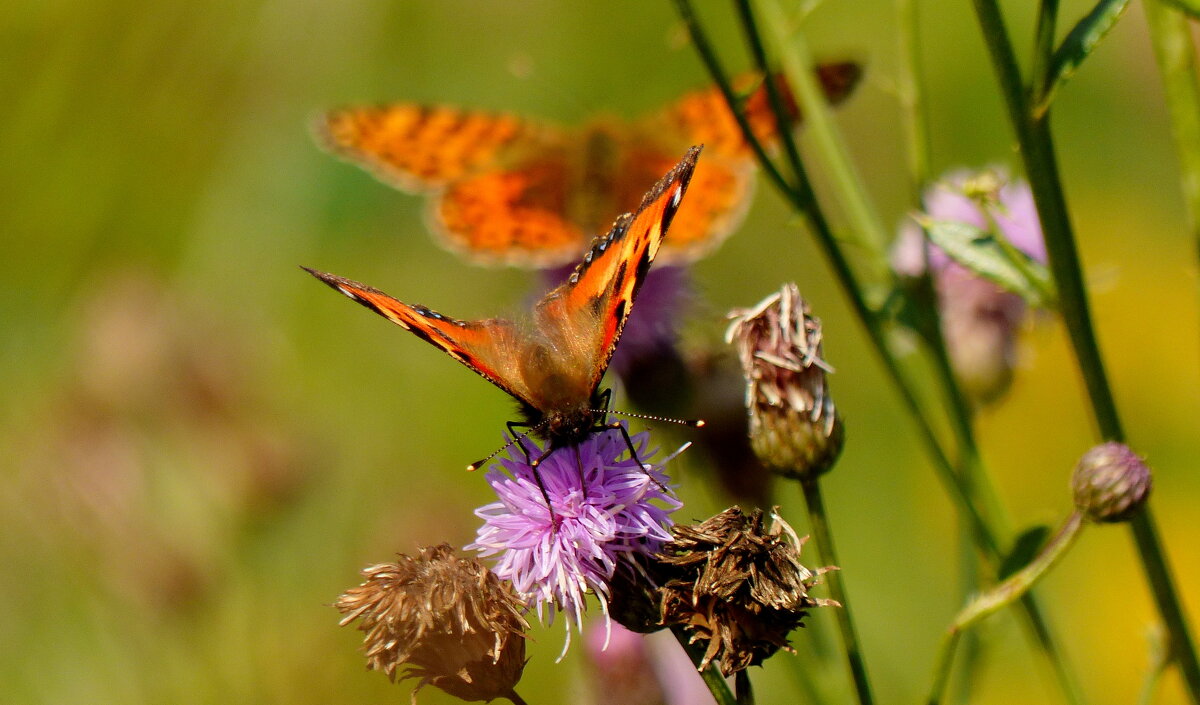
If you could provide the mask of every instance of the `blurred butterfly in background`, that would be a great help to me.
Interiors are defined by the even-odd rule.
[[[429,194],[429,226],[443,245],[476,263],[549,268],[576,261],[591,240],[619,214],[632,208],[638,199],[690,144],[705,144],[705,158],[692,175],[688,204],[675,216],[671,238],[663,245],[662,262],[682,264],[708,253],[740,224],[751,202],[756,166],[754,157],[717,87],[687,94],[664,109],[632,123],[600,118],[581,128],[571,129],[508,114],[408,103],[337,109],[317,120],[318,137],[329,151],[371,171],[380,179],[404,191]],[[749,93],[744,104],[751,128],[768,149],[779,141],[776,123],[760,77],[744,76],[736,87]],[[831,103],[837,104],[851,93],[862,72],[857,62],[820,64],[816,74]],[[799,112],[785,83],[776,79],[792,117],[798,122]]]
[[[573,445],[604,426],[608,394],[599,387],[637,295],[693,177],[700,148],[692,146],[683,159],[649,189],[636,212],[618,217],[606,235],[598,237],[566,282],[549,292],[534,306],[529,318],[516,322],[500,318],[471,321],[454,320],[425,307],[403,303],[374,288],[338,276],[304,268],[326,284],[431,343],[517,399],[525,422],[509,425],[529,428],[532,434],[549,441],[544,456],[561,447]]]

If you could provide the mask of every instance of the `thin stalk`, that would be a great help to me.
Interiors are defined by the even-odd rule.
[[[744,670],[735,673],[735,694],[738,705],[754,705],[755,700],[751,683],[748,673]]]
[[[761,160],[768,175],[797,212],[804,215],[819,246],[901,398],[906,412],[916,425],[919,439],[930,458],[936,475],[945,488],[960,515],[966,519],[980,547],[995,569],[1003,558],[1004,550],[994,530],[971,499],[971,491],[949,459],[909,378],[888,345],[882,320],[867,303],[857,279],[816,202],[801,162],[796,164],[799,182],[792,188],[766,156],[740,111],[728,80],[688,0],[675,0],[681,16],[702,59],[738,120],[744,136]],[[1072,692],[1064,661],[1058,655],[1054,639],[1033,595],[1026,595],[1021,602],[1026,619],[1039,645],[1058,675],[1066,692]],[[783,138],[790,139],[790,133],[785,133]]]
[[[1146,0],[1143,5],[1147,20],[1150,37],[1164,85],[1166,102],[1170,117],[1176,153],[1179,160],[1182,189],[1190,227],[1200,257],[1200,90],[1194,56],[1195,51],[1187,18],[1184,13],[1159,0]]]
[[[710,663],[707,667],[700,670],[700,674],[713,696],[718,705],[739,705],[724,678],[714,664]],[[695,666],[699,668],[704,656],[704,650],[697,645],[691,642],[687,633],[681,626],[674,626],[670,629]]]
[[[1028,593],[1035,583],[1052,568],[1074,543],[1083,525],[1082,516],[1074,511],[1068,518],[1055,536],[1032,561],[1021,570],[973,600],[956,616],[943,640],[937,659],[933,682],[927,702],[934,705],[942,701],[953,663],[956,647],[961,636],[972,626],[988,616],[1011,604]]]
[[[726,73],[721,66],[703,29],[691,8],[690,0],[673,0],[703,62],[721,91],[745,138],[770,179],[795,210],[807,218],[816,239],[858,319],[864,327],[890,378],[895,384],[907,412],[917,425],[919,438],[933,462],[935,471],[962,515],[967,517],[981,547],[993,555],[1000,555],[1001,549],[996,537],[971,503],[966,499],[967,495],[915,392],[915,388],[888,347],[881,322],[866,302],[856,277],[834,238],[832,232],[815,202],[815,198],[801,166],[800,184],[795,187],[788,183],[768,157],[742,114]]]
[[[524,699],[519,696],[515,691],[510,691],[507,695],[503,696],[510,700],[515,705],[528,705]]]
[[[848,263],[817,203],[798,151],[793,147],[786,150],[798,179],[794,192],[789,195],[801,213],[807,216],[817,240],[866,329],[875,348],[882,358],[915,420],[918,424],[935,459],[935,469],[969,522],[993,568],[997,569],[1004,555],[993,525],[980,514],[979,506],[991,504],[996,515],[1003,515],[994,488],[979,497],[976,491],[977,486],[992,486],[982,475],[968,414],[959,414],[956,429],[961,434],[965,431],[968,442],[964,446],[965,463],[958,469],[949,463],[909,382],[891,351],[883,331],[881,318],[866,302],[860,282]],[[1031,595],[1022,598],[1021,607],[1034,638],[1070,703],[1082,702],[1078,685],[1069,670],[1035,598]],[[787,38],[778,33],[774,41],[782,55],[783,70],[789,83],[803,87],[806,81],[811,83],[811,75],[796,50],[797,37]],[[816,88],[812,86],[804,106],[810,116],[824,109],[822,101],[815,96]],[[752,13],[747,8],[741,15],[748,36],[757,37],[759,32]],[[783,33],[782,11],[770,24],[779,33]],[[782,138],[786,144],[793,139],[790,132],[783,132]],[[946,390],[957,390],[951,374]],[[774,4],[774,0],[760,0],[764,5]],[[751,41],[752,52],[760,43]]]
[[[899,61],[897,83],[901,117],[905,135],[913,203],[919,205],[922,201],[924,190],[929,180],[931,142],[924,101],[925,86],[919,53],[921,44],[916,0],[896,0],[897,31],[899,42]]]
[[[831,597],[842,605],[835,611],[851,676],[859,703],[863,705],[870,705],[873,701],[865,665],[852,617],[851,607],[845,590],[840,571],[831,571],[826,577]],[[811,528],[815,537],[821,562],[828,566],[840,566],[833,541],[832,534],[817,478],[801,480]]]
[[[1091,320],[1082,273],[1058,168],[1049,122],[1049,110],[1037,117],[1032,115],[1020,87],[1020,78],[1012,48],[1000,11],[994,0],[974,0],[977,15],[1019,145],[1045,236],[1051,271],[1057,286],[1059,304],[1077,362],[1083,375],[1094,418],[1104,439],[1123,442],[1124,434],[1108,381]],[[1130,523],[1143,568],[1164,624],[1170,635],[1172,656],[1179,666],[1190,698],[1194,705],[1200,705],[1200,664],[1150,509],[1147,505]]]
[[[1059,0],[1042,0],[1039,4],[1038,18],[1035,35],[1033,59],[1031,63],[1030,79],[1027,91],[1028,96],[1043,96],[1048,86],[1048,77],[1054,51],[1054,46]]]
[[[852,225],[852,241],[863,245],[865,251],[863,260],[871,281],[886,281],[889,270],[886,254],[886,244],[890,238],[868,195],[846,146],[833,124],[832,116],[812,71],[813,64],[802,32],[789,32],[790,24],[778,0],[756,0],[756,5],[764,18],[763,26],[769,29],[768,39],[776,52],[787,81],[797,92],[804,110],[806,129],[830,174],[838,197]],[[757,38],[762,36],[750,13],[746,30]],[[799,161],[798,152],[793,148],[787,152],[793,167]],[[789,133],[784,135],[785,143],[794,141]]]

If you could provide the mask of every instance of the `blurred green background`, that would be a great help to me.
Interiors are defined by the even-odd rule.
[[[298,269],[301,263],[353,277],[460,317],[486,316],[521,305],[531,286],[528,272],[472,268],[437,247],[423,229],[423,200],[398,193],[316,149],[306,127],[314,112],[338,104],[403,99],[507,110],[572,124],[600,111],[637,116],[707,81],[668,2],[238,2],[17,0],[0,8],[0,230],[3,235],[0,459],[0,700],[15,703],[403,703],[408,692],[363,669],[357,632],[339,628],[330,603],[366,565],[432,542],[469,543],[490,490],[461,467],[497,445],[510,400],[435,351],[329,292]],[[1099,331],[1132,443],[1156,468],[1156,511],[1187,607],[1197,616],[1200,374],[1195,245],[1187,238],[1168,126],[1140,8],[1135,7],[1058,98],[1054,124]],[[882,702],[914,702],[928,685],[934,646],[961,600],[955,518],[858,327],[815,250],[765,183],[741,232],[695,268],[705,302],[690,324],[700,337],[717,337],[727,308],[750,304],[794,278],[825,323],[826,352],[850,444],[825,489],[871,673]],[[1070,507],[1069,469],[1095,438],[1061,329],[1048,315],[1025,331],[1017,383],[1007,401],[980,420],[985,452],[1017,525],[1058,522]],[[1131,703],[1147,666],[1155,613],[1125,530],[1091,529],[1040,590],[1092,703]],[[884,218],[899,223],[910,205],[895,95],[896,51],[890,2],[825,3],[806,22],[817,54],[864,61],[865,81],[837,116]],[[1017,163],[974,18],[965,2],[922,2],[936,169]],[[1056,702],[1011,614],[987,622],[990,649],[976,702]],[[538,628],[521,692],[532,704],[585,699],[578,649],[556,665],[562,627]],[[686,519],[704,517],[726,504],[685,455],[679,467]],[[794,701],[785,655],[755,676],[762,703]],[[727,6],[713,3],[703,9],[733,65],[745,66]],[[780,486],[778,499],[803,532],[798,492]],[[1184,701],[1174,675],[1161,686],[1159,703]],[[1086,4],[1064,1],[1064,18],[1078,17]],[[1016,7],[1012,26],[1028,27],[1026,9]],[[452,701],[430,688],[423,703]]]

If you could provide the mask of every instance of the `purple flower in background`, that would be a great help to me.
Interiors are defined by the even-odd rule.
[[[979,405],[990,403],[1002,396],[1010,386],[1016,359],[1015,344],[1017,331],[1026,314],[1027,306],[1022,298],[980,277],[951,259],[939,248],[931,244],[928,248],[928,264],[937,294],[943,334],[952,366],[965,392]],[[986,230],[994,229],[1011,244],[1037,262],[1046,263],[1046,251],[1032,195],[1027,182],[1009,179],[1002,169],[992,169],[981,172],[953,171],[925,192],[924,198],[927,215],[933,220],[965,223]],[[904,224],[892,252],[892,267],[899,275],[914,277],[923,275],[926,264],[926,241],[919,225],[910,219]]]
[[[1046,252],[1041,228],[1031,190],[1024,180],[1009,178],[1005,170],[997,167],[980,172],[973,172],[965,169],[952,171],[926,190],[923,197],[926,215],[935,220],[958,222],[989,230],[989,216],[1003,236],[1014,246],[1038,262],[1046,263]],[[910,219],[904,223],[892,253],[892,267],[898,274],[915,277],[924,273],[925,259],[923,250],[926,241],[919,225]],[[929,247],[929,265],[935,277],[955,269],[967,271],[934,245]],[[981,202],[986,204],[986,214]]]
[[[536,476],[528,458],[538,458],[542,450],[530,439],[522,439],[523,450],[514,444],[507,457],[500,460],[503,469],[493,467],[486,477],[500,499],[475,511],[484,521],[473,544],[467,547],[485,556],[498,556],[494,571],[500,578],[510,580],[520,596],[543,616],[543,607],[548,604],[564,612],[568,627],[581,624],[587,592],[595,592],[606,611],[610,580],[620,565],[632,570],[635,555],[651,555],[672,538],[667,528],[672,524],[669,514],[683,505],[666,489],[669,479],[660,469],[676,452],[659,463],[643,467],[628,456],[628,448],[620,432],[612,430],[592,435],[580,445],[557,450],[538,466]],[[639,458],[646,463],[655,451],[648,451],[648,432],[631,436]],[[554,508],[547,506],[542,487]],[[545,620],[553,621],[553,610]]]

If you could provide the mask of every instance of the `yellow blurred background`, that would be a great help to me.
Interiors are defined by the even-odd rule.
[[[461,467],[497,446],[511,401],[427,346],[335,296],[297,268],[302,264],[343,274],[462,318],[481,317],[521,306],[531,288],[529,272],[473,268],[436,246],[424,228],[422,200],[395,191],[316,149],[307,126],[315,112],[340,104],[404,99],[506,110],[575,125],[598,111],[636,117],[707,81],[668,2],[316,2],[273,0],[232,3],[18,0],[0,8],[0,213],[4,268],[0,313],[0,449],[0,700],[15,703],[402,703],[408,692],[363,669],[357,632],[340,628],[329,604],[363,566],[434,542],[469,543],[490,489]],[[1054,127],[1102,344],[1132,445],[1156,469],[1154,505],[1187,608],[1197,617],[1200,381],[1196,245],[1186,234],[1169,129],[1140,7],[1134,7],[1057,99]],[[843,567],[880,702],[913,702],[928,688],[934,647],[962,599],[956,521],[884,376],[819,255],[766,182],[739,234],[694,268],[704,302],[689,324],[697,337],[717,338],[727,308],[755,303],[785,280],[796,280],[825,324],[826,356],[839,369],[831,384],[849,431],[847,451],[825,484]],[[1069,470],[1095,437],[1060,325],[1046,315],[1025,331],[1017,383],[1006,402],[979,420],[986,457],[1018,526],[1059,522],[1070,508]],[[1039,589],[1091,703],[1132,703],[1147,669],[1156,615],[1125,529],[1093,528]],[[895,92],[897,51],[891,2],[825,3],[804,24],[817,55],[863,61],[863,85],[836,115],[884,219],[898,224],[911,207]],[[975,20],[966,2],[922,2],[935,169],[1018,163]],[[1056,688],[1039,674],[1012,615],[1002,614],[983,627],[989,645],[976,703],[1058,702]],[[555,665],[562,633],[538,627],[521,692],[530,703],[582,701],[579,650]],[[684,520],[707,516],[727,503],[685,455],[679,467]],[[761,703],[795,701],[785,654],[753,673]],[[701,7],[732,66],[747,66],[728,7],[714,3]],[[803,532],[800,493],[780,485],[777,499]],[[1158,703],[1184,702],[1174,674],[1160,687]],[[1014,7],[1013,34],[1027,38],[1031,10]],[[1087,4],[1064,1],[1063,18],[1076,18]],[[453,701],[429,688],[422,703]]]

